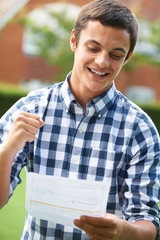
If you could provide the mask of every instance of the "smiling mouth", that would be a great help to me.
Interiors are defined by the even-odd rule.
[[[94,70],[90,68],[88,68],[91,73],[97,76],[102,77],[109,75],[109,73],[104,73],[97,71]]]

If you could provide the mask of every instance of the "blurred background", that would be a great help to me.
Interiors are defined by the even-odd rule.
[[[68,72],[72,69],[73,59],[73,54],[70,48],[69,40],[71,31],[73,27],[75,19],[79,11],[81,6],[91,1],[88,0],[70,0],[66,1],[42,0],[0,0],[0,117],[4,114],[11,105],[21,97],[26,95],[30,91],[39,88],[51,85],[64,80]],[[118,89],[131,100],[140,105],[150,116],[160,133],[160,32],[160,0],[118,0],[129,7],[138,18],[139,28],[138,42],[133,56],[121,72],[115,82]],[[20,239],[20,235],[23,227],[25,214],[23,193],[24,196],[25,187],[22,187],[22,190],[17,192],[8,205],[4,209],[0,211],[0,238],[5,240],[9,239],[15,240]],[[25,174],[22,173],[23,184],[25,185]],[[8,225],[12,228],[9,236]]]
[[[73,59],[73,55],[70,49],[69,43],[70,33],[73,27],[74,20],[81,6],[91,1],[85,0],[56,1],[50,0],[0,0],[0,83],[14,84],[22,89],[29,90],[53,84],[55,82],[64,80],[67,73],[72,69]],[[128,97],[132,100],[141,103],[160,102],[160,86],[159,88],[160,75],[160,0],[118,0],[128,5],[138,18],[139,26],[139,33],[138,42],[134,54],[132,58],[122,71],[116,81],[117,88]]]

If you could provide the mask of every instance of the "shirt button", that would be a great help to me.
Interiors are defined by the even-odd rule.
[[[79,160],[79,156],[74,156],[73,155],[72,162],[77,163]]]
[[[100,114],[99,113],[98,118],[101,118],[103,116]]]
[[[65,111],[68,113],[68,109],[66,107]]]
[[[78,130],[81,135],[84,131],[83,130],[83,129],[80,129]]]

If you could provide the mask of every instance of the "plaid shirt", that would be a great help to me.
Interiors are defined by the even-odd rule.
[[[133,222],[139,220],[148,220],[153,222],[158,229],[159,224],[158,209],[157,203],[160,198],[159,188],[160,176],[160,146],[158,133],[149,117],[139,108],[124,97],[121,93],[117,91],[114,84],[106,93],[92,100],[87,106],[87,114],[85,115],[83,109],[76,101],[70,90],[68,83],[70,74],[66,81],[44,89],[33,91],[26,97],[21,99],[1,118],[0,125],[0,144],[4,141],[19,111],[24,111],[39,114],[46,124],[39,131],[34,142],[26,144],[22,151],[19,151],[16,156],[12,168],[10,190],[10,197],[17,184],[21,182],[19,175],[22,167],[26,166],[26,170],[42,174],[52,175],[75,179],[80,179],[111,182],[108,201],[106,204],[106,212],[122,217],[128,221]],[[90,239],[85,233],[78,229],[34,218],[31,215],[27,214],[25,225],[22,237],[23,240],[41,240],[45,239],[68,240],[79,240]]]

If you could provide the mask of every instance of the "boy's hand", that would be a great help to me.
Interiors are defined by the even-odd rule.
[[[86,232],[87,235],[93,240],[118,240],[122,232],[122,227],[123,223],[122,222],[123,220],[119,218],[114,215],[110,214],[105,214],[105,217],[95,217],[85,216],[81,216],[79,221],[78,219],[74,220],[74,224],[81,229]]]
[[[26,142],[31,142],[35,140],[35,137],[38,132],[38,129],[44,125],[44,123],[40,118],[40,117],[34,114],[29,113],[25,112],[21,112],[17,117],[12,127],[10,132],[7,137],[6,144],[7,146],[8,144],[9,151],[13,151],[16,152],[22,149],[24,146]]]

